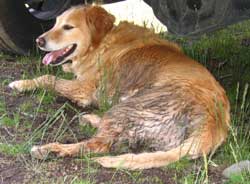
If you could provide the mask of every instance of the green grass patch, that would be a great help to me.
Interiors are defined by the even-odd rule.
[[[10,144],[0,143],[0,152],[7,155],[12,156],[16,156],[20,154],[23,154],[28,153],[28,147],[27,149],[26,145],[22,144]]]
[[[4,116],[0,118],[0,126],[3,125],[7,126],[12,127],[16,126],[17,127],[19,123],[19,116],[17,115],[15,115],[14,118],[11,118],[7,116]]]
[[[6,112],[6,108],[5,103],[2,97],[0,97],[0,117],[4,115]]]
[[[91,137],[97,132],[97,128],[95,128],[88,124],[87,124],[83,126],[80,126],[80,129],[83,135],[86,135],[87,137]]]
[[[36,96],[39,102],[40,100],[42,104],[47,105],[54,103],[56,98],[56,94],[52,91],[40,90],[39,89],[36,95]]]
[[[229,180],[224,183],[227,184],[250,184],[250,173],[248,172],[244,172],[240,174],[237,174],[230,176]]]
[[[177,172],[183,171],[186,167],[187,168],[192,165],[192,162],[187,158],[186,157],[182,158],[180,161],[173,163],[172,163],[166,167],[168,168],[166,169],[171,169],[176,171]]]
[[[91,181],[87,179],[85,180],[81,180],[77,179],[76,181],[72,181],[72,184],[95,184],[96,182]]]

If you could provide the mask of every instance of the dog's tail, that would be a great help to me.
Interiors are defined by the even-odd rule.
[[[177,147],[167,151],[159,151],[150,153],[130,154],[125,154],[117,156],[107,156],[96,158],[94,158],[94,160],[101,164],[103,167],[114,168],[124,168],[132,170],[141,169],[145,169],[157,167],[165,166],[180,159],[181,158],[189,154],[192,158],[200,156],[198,151],[200,147],[199,143],[197,143],[195,139],[190,139],[186,140],[183,144]]]

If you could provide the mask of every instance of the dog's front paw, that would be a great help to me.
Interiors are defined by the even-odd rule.
[[[21,92],[23,91],[23,87],[21,86],[23,86],[23,82],[21,80],[19,81],[15,81],[10,83],[8,86],[10,88],[18,91]]]
[[[52,143],[50,144],[39,146],[33,146],[30,151],[31,156],[34,158],[41,160],[45,160],[52,157],[59,156],[60,156],[60,150],[56,150],[58,149],[56,148],[58,144],[56,143]]]
[[[18,91],[21,92],[34,89],[35,88],[33,84],[33,81],[29,80],[18,80],[20,81],[15,81],[10,83],[8,86],[10,88]]]
[[[30,153],[33,158],[39,159],[41,160],[46,159],[49,154],[49,150],[45,149],[41,149],[41,147],[37,146],[33,146],[30,152]]]
[[[75,147],[68,144],[51,143],[49,144],[48,144],[40,146],[33,146],[30,152],[31,156],[34,158],[42,160],[53,157],[61,157],[72,156],[77,155],[78,149],[75,149]]]

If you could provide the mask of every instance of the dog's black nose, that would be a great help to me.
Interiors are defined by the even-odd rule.
[[[46,40],[42,37],[38,37],[36,40],[37,45],[40,47],[44,47],[46,43]]]

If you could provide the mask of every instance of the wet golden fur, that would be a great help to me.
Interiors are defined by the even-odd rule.
[[[54,76],[48,75],[31,80],[16,81],[10,84],[11,87],[21,91],[33,89],[39,87],[54,89],[58,94],[66,97],[84,107],[90,105],[99,105],[99,95],[102,89],[101,82],[106,70],[110,72],[107,82],[108,95],[110,100],[118,91],[119,95],[118,104],[114,106],[101,118],[94,115],[88,115],[82,118],[98,128],[98,132],[93,138],[74,144],[66,144],[54,143],[33,147],[31,154],[35,157],[43,158],[50,152],[56,153],[60,156],[76,156],[81,153],[92,152],[98,153],[109,152],[119,153],[119,145],[128,142],[128,152],[132,152],[129,147],[139,148],[137,142],[142,142],[149,147],[138,154],[128,153],[117,156],[107,156],[94,159],[105,167],[122,167],[130,169],[142,169],[163,166],[178,160],[184,156],[195,158],[213,152],[225,141],[230,120],[230,106],[226,95],[223,89],[210,73],[202,65],[186,56],[176,44],[162,39],[149,30],[126,22],[121,22],[118,26],[114,25],[114,17],[98,6],[76,7],[69,10],[59,17],[55,26],[43,35],[48,41],[51,47],[61,48],[67,46],[67,43],[77,43],[77,49],[71,57],[72,63],[62,65],[65,72],[73,72],[76,76],[75,80],[56,79]],[[60,28],[66,22],[74,26],[73,32],[66,32]]]

